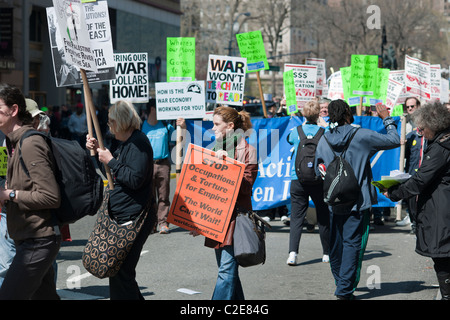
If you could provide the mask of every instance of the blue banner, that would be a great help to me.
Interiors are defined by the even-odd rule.
[[[295,148],[286,141],[290,131],[303,123],[305,119],[300,116],[252,120],[253,128],[246,134],[249,144],[255,147],[258,153],[258,175],[253,187],[252,203],[254,210],[267,210],[285,205],[290,202],[290,172],[295,160],[290,159]],[[187,128],[187,143],[192,143],[210,149],[214,146],[214,134],[212,130],[213,125],[212,121],[186,120]],[[374,180],[380,180],[382,175],[389,175],[391,170],[399,170],[400,148],[391,150],[381,151],[372,156],[371,163]],[[353,124],[382,133],[386,133],[382,120],[377,117],[364,116],[360,117],[355,116]],[[395,203],[378,193],[378,207],[395,207]],[[394,117],[398,126],[398,131],[400,135],[400,117]]]

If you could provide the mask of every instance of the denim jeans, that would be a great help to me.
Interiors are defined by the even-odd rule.
[[[16,252],[15,245],[14,241],[10,238],[7,229],[7,221],[6,214],[2,211],[0,215],[0,288],[2,284],[10,265],[11,264]]]
[[[239,278],[238,269],[239,266],[234,256],[234,251],[233,246],[226,246],[222,248],[215,249],[216,258],[219,269],[218,274],[217,280],[213,295],[212,300],[244,300],[244,295],[240,280]]]

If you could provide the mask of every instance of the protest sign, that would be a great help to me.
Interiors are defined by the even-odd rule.
[[[195,81],[195,54],[196,50],[195,43],[195,38],[189,37],[167,37],[167,82],[190,81]]]
[[[239,191],[245,168],[244,164],[227,157],[223,160],[216,157],[214,152],[196,145],[190,144],[188,147],[184,163],[169,213],[167,221],[187,230],[195,230],[200,234],[219,242],[223,242],[231,219]]]
[[[286,102],[286,106],[287,114],[290,115],[294,113],[298,112],[298,109],[296,93],[294,78],[294,73],[293,69],[288,71],[284,72],[283,77],[284,86],[284,90]]]
[[[404,87],[404,84],[396,81],[392,79],[389,79],[388,82],[385,105],[389,110],[392,113],[400,95]]]
[[[205,81],[196,81],[194,82],[179,82],[157,83],[155,84],[156,94],[157,118],[159,120],[172,120],[180,118],[190,119],[195,118],[204,118],[206,113],[205,102]]]
[[[91,71],[86,72],[87,78],[89,83],[107,81],[115,79],[114,61],[113,56],[112,37],[109,18],[107,1],[98,1],[90,3],[85,3],[83,6],[85,13],[85,20],[91,45],[92,52],[94,53],[96,66],[98,70],[97,72]],[[55,73],[56,86],[58,87],[82,84],[79,68],[66,62],[64,46],[56,19],[54,6],[46,9],[54,71]]]
[[[114,54],[114,59],[116,66],[115,68],[116,72],[116,79],[111,81],[110,82],[110,100],[112,104],[120,100],[125,100],[134,103],[145,103],[149,101],[148,70],[148,53],[121,53],[119,54]]]
[[[431,95],[431,100],[435,100],[439,101],[441,98],[441,67],[438,63],[437,65],[431,65],[430,68],[430,75]]]
[[[327,97],[331,100],[335,100],[339,99],[344,100],[344,94],[342,78],[341,71],[338,71],[334,73],[329,77],[327,82],[329,83]]]
[[[449,80],[442,78],[441,79],[441,102],[443,103],[447,103],[450,101],[449,92]]]
[[[82,4],[80,0],[69,0],[65,1],[53,0],[53,5],[55,9],[55,15],[62,41],[65,54],[65,57],[70,64],[85,70],[97,71],[97,67],[95,63],[95,53],[93,52],[85,18],[86,14]]]
[[[318,96],[324,96],[325,94],[325,90],[327,87],[326,66],[326,61],[325,59],[313,58],[307,58],[306,60],[306,64],[308,65],[312,65],[317,67],[317,74],[316,95]]]
[[[317,66],[305,65],[285,64],[285,71],[293,70],[295,88],[296,92],[297,101],[303,104],[308,101],[312,100],[316,95],[317,73]]]
[[[407,91],[406,92],[405,79],[405,70],[391,70],[389,75],[389,79],[391,79],[404,85],[401,92],[397,100],[397,103],[402,104],[405,102],[409,95]]]
[[[350,89],[351,85],[351,65],[350,67],[346,67],[340,68],[342,82],[344,98],[345,98],[350,106],[360,105],[360,99],[359,97],[352,94],[351,93]]]
[[[422,98],[426,100],[431,100],[431,77],[430,64],[426,62],[420,60],[406,55],[405,60],[405,82],[406,90],[410,95]]]
[[[6,176],[7,174],[7,163],[8,157],[7,148],[5,147],[0,147],[0,176]]]
[[[208,71],[206,85],[206,102],[211,103],[223,103],[229,105],[242,106],[244,97],[245,82],[246,74],[246,58],[211,55],[209,56]]]
[[[254,72],[262,70],[268,70],[269,67],[261,31],[257,29],[257,31],[248,32],[248,33],[237,34],[236,36],[241,56],[242,57],[247,59],[247,72]]]
[[[377,79],[375,87],[375,91],[374,96],[370,96],[368,97],[369,99],[368,104],[371,105],[375,105],[378,103],[385,103],[386,99],[390,70],[389,69],[385,69],[377,68]]]
[[[378,56],[372,55],[351,55],[351,72],[350,93],[351,95],[362,96],[370,96],[374,95],[376,90],[376,86],[378,63]]]

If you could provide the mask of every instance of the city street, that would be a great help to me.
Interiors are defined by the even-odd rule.
[[[185,230],[172,225],[169,235],[152,234],[145,245],[137,269],[137,280],[146,300],[210,300],[217,276],[217,267],[213,249],[204,247],[204,237],[193,237]],[[334,300],[334,283],[329,264],[321,262],[322,254],[317,225],[314,232],[310,233],[305,230],[301,239],[298,266],[288,266],[286,262],[288,251],[289,227],[284,225],[278,218],[270,223],[274,226],[267,234],[267,259],[264,265],[247,268],[240,268],[240,276],[246,299],[259,301],[272,300]],[[375,226],[375,230],[371,231],[362,267],[360,283],[355,293],[356,300],[435,300],[439,292],[432,261],[415,253],[415,236],[409,234],[409,227],[398,227],[391,221],[382,226]],[[63,243],[58,259],[58,273],[57,286],[62,300],[108,300],[108,279],[97,279],[85,270],[81,262],[82,251],[93,227],[95,217],[88,217],[70,226],[73,241]],[[175,181],[172,179],[172,195],[175,188]]]

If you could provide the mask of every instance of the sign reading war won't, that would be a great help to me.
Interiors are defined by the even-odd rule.
[[[206,85],[206,98],[208,103],[224,103],[228,105],[242,106],[244,97],[246,69],[246,58],[211,55],[209,56],[208,71]]]
[[[219,242],[223,242],[230,222],[240,187],[245,167],[245,165],[228,157],[222,160],[217,158],[214,152],[196,145],[190,144],[188,148],[185,160],[180,177],[167,220],[169,222],[187,230],[195,230],[200,234]]]
[[[110,98],[112,104],[120,100],[125,100],[134,103],[145,103],[149,101],[148,72],[148,53],[123,53],[119,54],[114,54],[114,58],[116,69],[116,79],[110,81]]]

